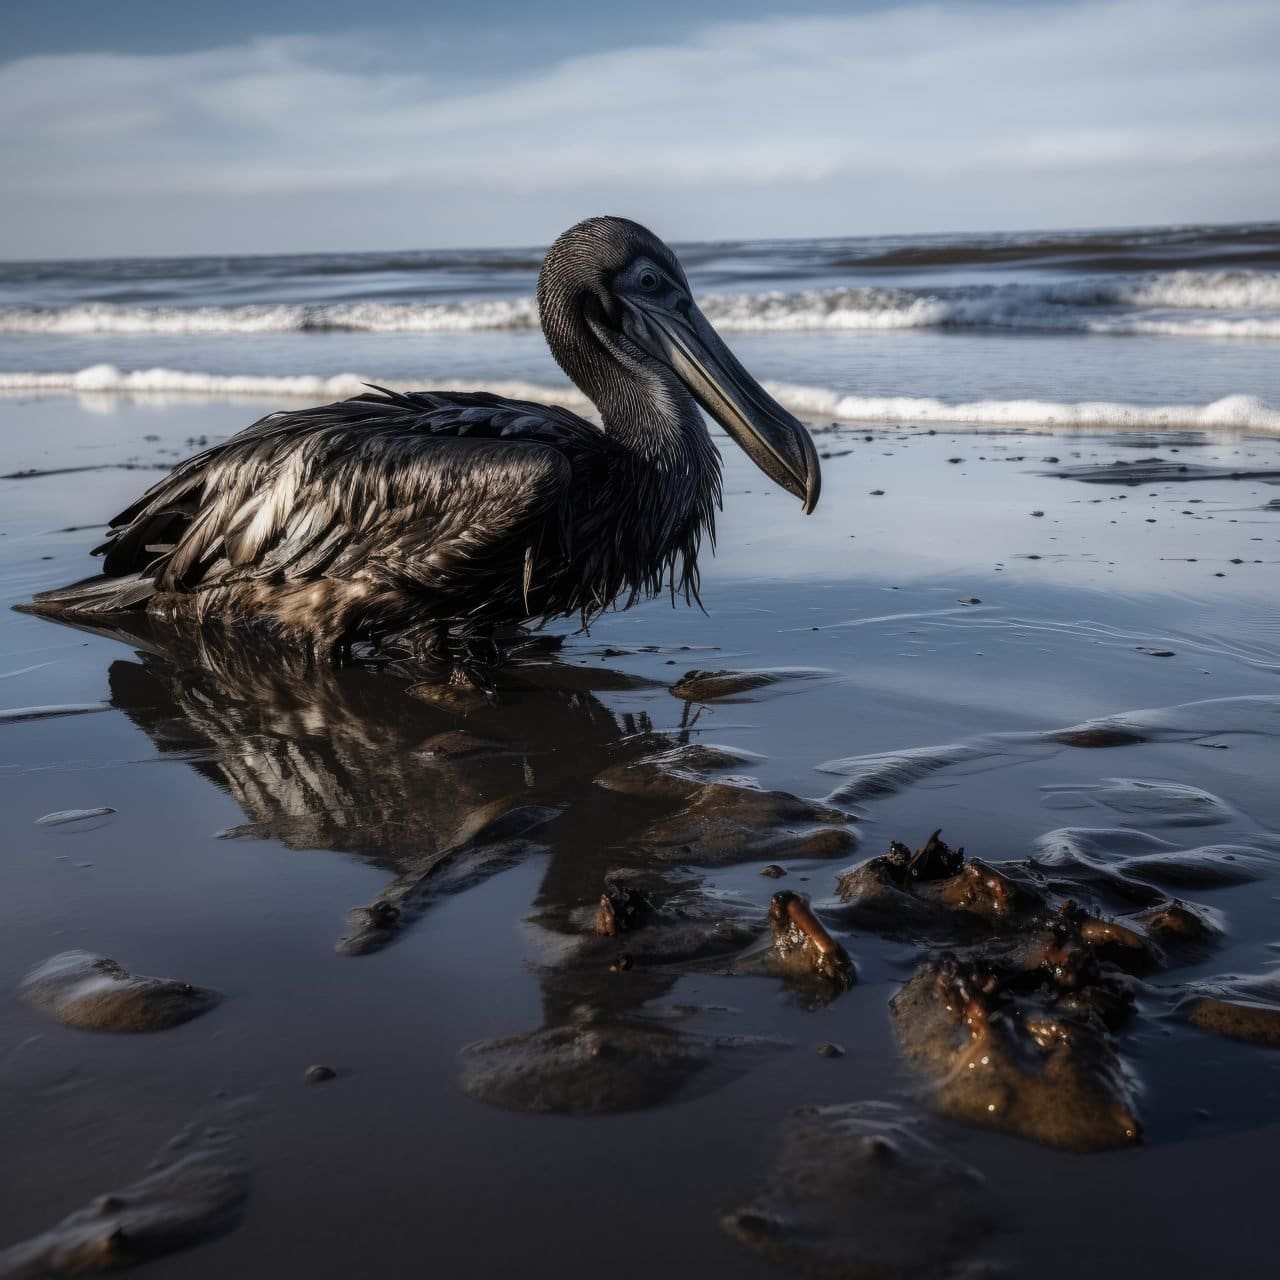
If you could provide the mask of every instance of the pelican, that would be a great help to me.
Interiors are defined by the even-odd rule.
[[[714,541],[714,517],[721,503],[720,458],[698,406],[718,422],[765,474],[813,510],[821,490],[818,457],[806,428],[771,398],[734,357],[695,303],[676,255],[649,230],[623,217],[596,217],[578,223],[555,240],[539,272],[537,299],[542,332],[559,366],[597,408],[602,427],[560,408],[472,392],[396,393],[380,388],[336,404],[270,415],[183,463],[111,521],[100,575],[36,596],[29,610],[87,623],[129,610],[198,624],[259,621],[292,643],[341,661],[355,644],[407,640],[413,652],[435,653],[524,624],[580,615],[584,626],[603,611],[662,593],[697,601],[699,544]]]

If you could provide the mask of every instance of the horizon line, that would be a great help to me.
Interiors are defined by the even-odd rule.
[[[816,241],[883,240],[887,239],[920,240],[938,237],[983,237],[1060,234],[1067,237],[1145,231],[1280,229],[1280,219],[1243,219],[1230,221],[1109,224],[1069,227],[1059,225],[973,230],[946,230],[903,232],[883,231],[832,235],[746,236],[705,239],[671,239],[673,248],[755,243],[760,244],[787,244]],[[180,261],[205,258],[248,259],[389,255],[394,254],[523,252],[543,254],[550,245],[546,244],[479,244],[357,249],[220,251],[216,250],[175,254],[83,254],[0,257],[0,267],[27,264],[109,261],[117,262]]]

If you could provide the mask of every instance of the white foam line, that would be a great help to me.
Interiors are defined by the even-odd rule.
[[[790,410],[822,425],[859,422],[981,428],[987,426],[1233,430],[1280,434],[1280,411],[1254,396],[1234,394],[1208,404],[1148,406],[1116,402],[1052,402],[1033,400],[992,400],[953,404],[932,398],[848,396],[832,389],[784,383],[765,383],[769,392]],[[241,396],[259,399],[297,399],[316,404],[365,393],[368,380],[351,372],[328,377],[313,375],[225,375],[162,369],[124,371],[105,363],[74,372],[16,372],[0,374],[0,395],[71,393],[86,396]],[[395,390],[486,391],[509,398],[559,404],[580,412],[593,412],[584,394],[570,387],[500,380],[485,383],[420,381],[390,384]]]
[[[371,379],[349,372],[326,377],[318,375],[224,375],[157,368],[125,372],[107,363],[71,372],[24,372],[0,373],[0,395],[35,393],[70,393],[82,395],[175,396],[234,396],[275,399],[298,399],[317,404],[366,394],[372,381],[396,390],[487,392],[512,399],[560,404],[578,411],[590,411],[592,406],[583,394],[570,386],[554,387],[514,380],[436,382],[425,380],[403,383]]]
[[[255,304],[227,307],[213,305],[192,307],[122,306],[105,303],[84,303],[61,307],[21,306],[0,309],[0,332],[76,335],[93,334],[183,334],[293,332],[337,330],[378,333],[530,329],[537,327],[537,310],[532,298],[428,304],[420,303],[365,302],[308,305],[294,304]]]
[[[953,404],[933,398],[907,397],[860,397],[820,388],[775,384],[769,389],[793,411],[838,421],[961,426],[1010,425],[1065,427],[1165,428],[1170,427],[1246,430],[1280,434],[1280,411],[1254,396],[1240,394],[1228,396],[1205,405],[1173,405],[1151,406],[1112,402],[1050,402],[1034,400],[992,400]]]

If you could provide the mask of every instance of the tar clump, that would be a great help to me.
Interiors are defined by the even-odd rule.
[[[216,1005],[221,997],[216,991],[177,980],[131,974],[112,959],[82,951],[69,951],[52,957],[31,971],[21,984],[20,993],[28,1003],[71,1027],[119,1032],[145,1032],[163,1030],[194,1018]]]

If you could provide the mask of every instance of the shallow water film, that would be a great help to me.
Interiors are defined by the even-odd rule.
[[[0,407],[0,1127],[0,1277],[81,1274],[144,1261],[154,1277],[549,1274],[899,1277],[1130,1275],[1262,1274],[1273,1252],[1266,1231],[1280,1118],[1280,623],[1280,440],[1245,434],[859,426],[821,434],[825,495],[811,519],[728,447],[718,556],[704,562],[704,613],[659,601],[533,642],[500,675],[496,698],[453,698],[399,663],[310,670],[293,655],[207,633],[82,631],[9,611],[36,591],[82,577],[102,522],[197,441],[230,435],[272,403],[83,403],[53,396]]]

